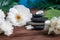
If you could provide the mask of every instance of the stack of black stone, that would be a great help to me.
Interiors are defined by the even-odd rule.
[[[45,15],[39,14],[33,14],[31,20],[31,22],[28,22],[28,24],[33,26],[34,28],[34,30],[43,30],[44,28],[44,23],[47,19],[47,18],[43,16]]]

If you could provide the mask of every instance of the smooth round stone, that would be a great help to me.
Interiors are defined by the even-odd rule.
[[[43,30],[44,28],[44,26],[34,26],[34,30]]]
[[[39,14],[34,14],[31,16],[35,18],[42,17],[44,16],[40,14]]]
[[[39,23],[43,22],[43,23],[48,19],[44,17],[39,17],[41,18],[31,18],[32,22],[38,22]]]
[[[44,25],[44,23],[37,23],[31,22],[27,22],[27,25]]]

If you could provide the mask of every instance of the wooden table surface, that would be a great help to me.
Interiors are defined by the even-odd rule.
[[[43,30],[26,30],[25,27],[15,27],[14,32],[10,37],[9,35],[9,37],[2,34],[1,36],[0,34],[0,40],[60,40],[60,35],[52,35],[54,36],[50,35],[51,36],[45,35]]]

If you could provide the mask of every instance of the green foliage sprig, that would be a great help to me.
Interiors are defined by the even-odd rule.
[[[48,17],[46,18],[51,19],[53,17],[60,17],[60,10],[59,10],[52,8],[51,9],[46,11],[45,13],[45,17]]]
[[[9,11],[10,8],[17,4],[18,3],[13,0],[0,0],[0,9],[2,9],[5,13]]]

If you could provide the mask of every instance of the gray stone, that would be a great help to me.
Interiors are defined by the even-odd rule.
[[[28,22],[27,25],[44,25],[44,23],[40,23]]]

